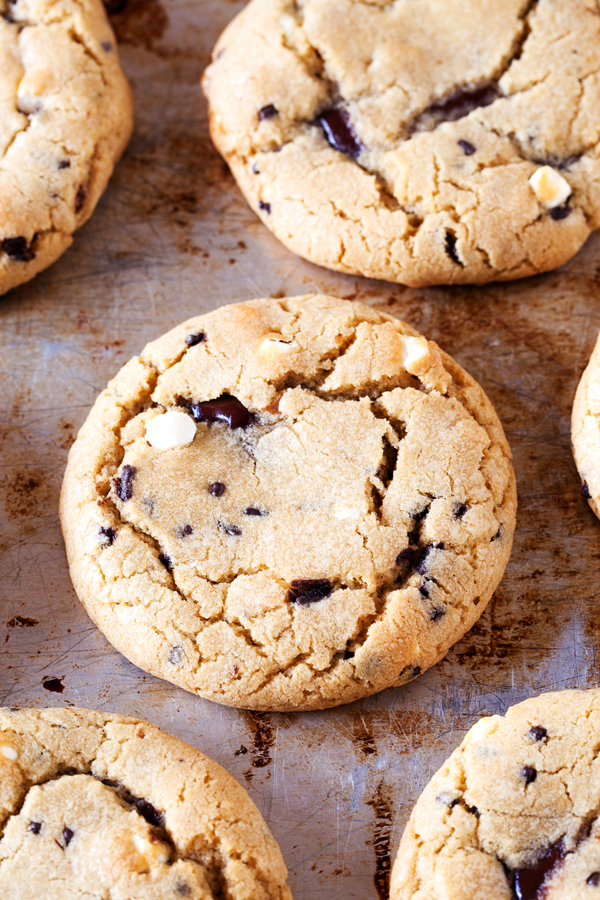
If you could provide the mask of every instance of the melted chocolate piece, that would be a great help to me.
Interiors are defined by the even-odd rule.
[[[224,493],[226,489],[225,484],[218,482],[213,482],[209,488],[209,492],[212,496],[217,497],[221,497]]]
[[[476,152],[476,148],[469,141],[460,139],[458,142],[459,146],[463,149],[464,153],[468,156],[472,155]]]
[[[181,896],[189,896],[191,893],[191,889],[188,884],[179,881],[174,885],[175,893]]]
[[[467,504],[459,502],[458,501],[455,505],[453,513],[455,519],[461,519],[465,515],[469,508]]]
[[[590,874],[586,880],[586,884],[590,886],[600,886],[600,872],[595,872]]]
[[[191,412],[196,421],[205,421],[209,423],[222,422],[234,429],[248,427],[254,420],[254,415],[236,398],[224,393],[220,398],[191,405]]]
[[[546,853],[534,866],[515,871],[513,875],[513,888],[517,900],[542,900],[543,894],[541,890],[547,877],[563,859],[565,851],[562,837],[558,842],[550,847]]]
[[[172,562],[169,556],[162,552],[159,556],[159,560],[169,572],[172,572]]]
[[[445,607],[436,607],[431,610],[430,615],[430,620],[434,623],[438,622],[441,618],[445,615],[446,611]]]
[[[245,514],[249,516],[259,516],[259,517],[264,515],[262,511],[259,509],[251,507],[249,507],[244,510]]]
[[[27,830],[37,835],[40,834],[42,827],[42,823],[40,822],[31,821],[27,827]]]
[[[136,468],[130,465],[124,465],[122,471],[121,475],[117,485],[117,495],[121,501],[125,502],[131,499],[133,495],[133,481],[137,472]]]
[[[189,524],[177,529],[176,536],[180,538],[183,538],[193,533],[193,527]]]
[[[12,260],[25,263],[30,261],[35,257],[35,253],[25,237],[20,237],[8,238],[3,239],[1,243],[2,249]]]
[[[242,536],[242,530],[238,526],[224,523],[219,523],[220,525],[227,534],[231,536]]]
[[[430,590],[427,584],[427,582],[422,582],[419,586],[419,591],[422,597],[426,599],[429,598],[430,594]]]
[[[192,347],[198,344],[206,341],[206,336],[204,332],[198,332],[200,333],[187,335],[185,338],[185,343],[188,348]]]
[[[434,549],[444,549],[444,545],[442,541],[437,543],[431,543],[426,546],[421,553],[416,566],[416,571],[423,576],[427,570],[427,561],[429,556]]]
[[[555,207],[550,210],[550,216],[554,221],[558,221],[563,220],[569,216],[572,210],[570,206],[565,205],[561,206]]]
[[[527,765],[523,767],[522,772],[521,773],[526,785],[533,783],[537,777],[537,772],[535,768]]]
[[[528,732],[533,741],[539,742],[547,738],[547,729],[542,726],[532,726]]]
[[[268,214],[272,213],[271,212],[271,204],[260,200],[258,206],[259,209],[266,212]]]
[[[74,836],[74,831],[67,827],[66,826],[63,830],[63,837],[65,841],[66,846],[68,846]]]
[[[397,556],[395,562],[396,566],[404,566],[407,564],[412,562],[414,558],[417,551],[417,548],[413,546],[409,546],[400,552]],[[412,535],[409,535],[409,540],[411,539]]]
[[[430,505],[428,505],[418,512],[411,514],[414,521],[417,522],[421,522],[427,515],[430,509]]]
[[[352,157],[357,157],[363,148],[361,143],[355,134],[351,126],[348,113],[343,108],[333,108],[322,113],[317,120],[323,129],[328,142],[334,149],[347,154]]]
[[[60,170],[68,168],[71,166],[71,162],[68,160],[60,160],[58,163],[58,169]]]
[[[258,116],[260,121],[267,120],[276,116],[280,113],[273,104],[268,104],[259,110]]]
[[[134,799],[133,804],[141,816],[150,824],[156,827],[162,827],[163,823],[163,814],[157,810],[154,806],[144,799]]]
[[[75,202],[75,212],[79,212],[82,208],[85,202],[87,195],[86,189],[82,185],[78,190],[76,195]]]
[[[587,500],[591,498],[591,495],[587,482],[584,482],[581,488],[581,493],[583,497]]]
[[[462,266],[464,265],[460,259],[456,248],[457,240],[457,236],[452,232],[447,230],[445,236],[445,245],[446,253],[455,264]]]
[[[99,532],[102,535],[106,538],[106,545],[111,546],[114,542],[116,538],[116,533],[113,528],[107,527],[100,527]]]
[[[288,601],[303,605],[308,605],[317,602],[330,596],[333,590],[331,583],[328,579],[301,579],[292,581],[288,597]]]
[[[487,85],[477,88],[464,88],[445,100],[437,102],[428,107],[425,113],[434,118],[439,122],[446,121],[455,121],[466,116],[475,109],[489,106],[502,95],[498,88],[494,85]]]
[[[502,524],[501,524],[498,529],[498,530],[495,535],[491,538],[491,542],[493,542],[499,539],[500,539],[502,532]]]

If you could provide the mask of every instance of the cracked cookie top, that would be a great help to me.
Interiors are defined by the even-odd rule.
[[[570,691],[544,694],[510,708],[504,717],[492,716],[479,720],[422,793],[406,827],[392,874],[391,900],[489,900],[593,900],[600,891],[600,827],[598,803],[600,728],[600,690]]]
[[[282,855],[260,814],[244,790],[226,771],[199,751],[144,721],[82,709],[1,709],[0,718],[0,894],[4,900],[58,900],[95,897],[116,900],[221,900],[291,900]]]
[[[211,134],[253,209],[284,244],[303,257],[327,267],[416,286],[441,283],[481,283],[536,274],[565,263],[600,223],[600,7],[597,0],[389,0],[252,0],[221,35],[203,83],[210,107]]]
[[[514,476],[502,427],[481,388],[452,360],[408,326],[366,306],[322,296],[234,304],[185,323],[153,343],[123,368],[96,402],[71,451],[61,497],[61,516],[74,586],[86,609],[117,649],[142,668],[219,703],[257,709],[308,709],[337,705],[407,681],[440,659],[480,616],[499,581],[510,554],[516,507]]]
[[[0,48],[2,64],[0,87],[0,294],[26,281],[56,260],[72,244],[72,234],[92,213],[129,138],[133,116],[131,92],[119,65],[116,41],[100,0],[0,0]]]
[[[599,336],[589,362],[577,388],[572,414],[572,442],[575,461],[582,480],[582,494],[598,517],[600,517],[600,336]]]

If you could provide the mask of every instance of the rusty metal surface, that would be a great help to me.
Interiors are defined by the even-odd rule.
[[[583,500],[568,441],[571,398],[600,326],[600,241],[593,237],[575,260],[561,271],[525,282],[477,289],[408,289],[330,273],[297,259],[277,243],[250,212],[208,139],[205,106],[196,84],[218,34],[243,4],[214,0],[131,0],[113,17],[136,98],[137,120],[133,141],[95,215],[60,262],[34,282],[0,299],[0,666],[0,703],[14,705],[79,705],[145,717],[206,751],[244,784],[267,819],[283,851],[295,900],[384,900],[387,877],[407,816],[425,782],[460,740],[472,720],[544,690],[599,684],[598,566],[600,526]],[[185,318],[228,302],[263,296],[289,296],[315,289],[385,307],[436,340],[482,382],[500,414],[515,456],[520,503],[514,552],[503,582],[482,619],[441,664],[404,689],[389,690],[369,700],[328,712],[294,715],[252,714],[219,707],[142,673],[116,653],[87,618],[70,585],[57,514],[58,495],[68,447],[97,394],[120,366],[147,342]]]

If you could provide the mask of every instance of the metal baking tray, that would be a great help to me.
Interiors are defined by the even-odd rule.
[[[599,524],[583,500],[570,448],[570,411],[574,392],[600,327],[600,241],[594,236],[569,266],[540,278],[483,288],[413,289],[328,272],[296,258],[275,240],[246,205],[208,137],[206,107],[197,83],[219,33],[244,4],[219,0],[120,0],[113,18],[136,101],[136,127],[132,142],[97,210],[63,258],[33,282],[0,298],[0,642],[0,701],[6,705],[76,705],[144,717],[202,749],[228,769],[250,792],[283,848],[295,900],[385,900],[390,869],[405,822],[423,786],[480,714],[502,713],[508,705],[545,690],[599,685]],[[332,711],[301,714],[257,714],[219,707],[141,672],[116,653],[84,613],[70,583],[57,512],[59,490],[69,447],[97,394],[130,356],[178,322],[228,302],[266,296],[290,296],[322,291],[372,304],[405,319],[447,350],[483,384],[501,417],[514,454],[520,501],[514,550],[505,577],[481,620],[439,665],[408,686]]]

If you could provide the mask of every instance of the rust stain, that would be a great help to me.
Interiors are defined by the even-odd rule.
[[[149,50],[153,50],[157,42],[163,37],[169,22],[168,15],[158,0],[104,0],[104,4],[108,13],[119,43],[137,46],[142,46]]]
[[[382,900],[387,900],[389,893],[391,866],[391,840],[393,824],[393,806],[391,796],[382,778],[372,799],[366,802],[373,809],[375,816],[373,827],[373,839],[366,843],[374,848],[375,858],[375,870],[373,878],[378,897]]]
[[[250,751],[252,756],[251,767],[255,769],[268,767],[272,761],[271,754],[271,750],[275,743],[275,737],[271,722],[271,718],[268,714],[250,711],[245,713],[250,728],[253,732],[253,745]],[[250,769],[243,774],[247,781],[251,781],[255,773]]]

